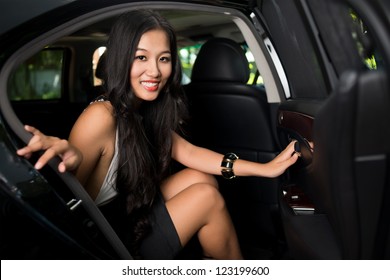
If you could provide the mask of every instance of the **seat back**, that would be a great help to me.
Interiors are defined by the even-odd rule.
[[[382,227],[381,215],[386,206],[383,202],[389,189],[389,178],[390,130],[388,124],[390,117],[390,105],[388,85],[384,73],[374,72],[361,74],[349,73],[344,76],[338,91],[332,96],[316,119],[314,128],[315,146],[314,169],[317,176],[312,195],[318,211],[327,215],[339,244],[342,258],[353,259],[368,259],[380,257],[375,244]]]
[[[248,62],[242,49],[238,43],[226,38],[214,38],[205,43],[200,50],[194,65],[190,84],[186,85],[185,89],[190,103],[191,125],[193,140],[198,144],[222,150],[229,149],[255,160],[259,157],[258,153],[265,152],[275,152],[276,146],[271,132],[269,111],[264,88],[245,84],[249,78],[249,71]]]
[[[387,123],[390,119],[390,106],[389,83],[384,72],[376,71],[364,73],[349,72],[344,74],[337,89],[328,99],[316,117],[314,124],[314,150],[312,172],[312,179],[308,183],[306,189],[316,208],[316,213],[309,217],[297,216],[289,218],[290,224],[286,226],[290,247],[295,257],[300,258],[333,259],[378,259],[389,258],[390,192],[390,183],[389,179],[390,169],[390,127]]]
[[[277,152],[277,147],[271,129],[270,113],[264,88],[246,84],[249,78],[249,65],[244,52],[239,44],[229,39],[223,38],[213,38],[205,43],[200,50],[194,65],[190,83],[184,87],[189,100],[190,120],[190,133],[192,142],[200,146],[206,147],[222,153],[234,152],[241,158],[259,162],[265,162],[271,160]],[[275,234],[275,224],[271,212],[277,208],[277,188],[278,184],[276,179],[256,178],[240,178],[230,181],[219,178],[221,189],[228,203],[235,204],[235,214],[239,215],[237,219],[246,235],[249,231],[260,239],[260,231]],[[254,220],[251,216],[256,211],[258,219]],[[257,227],[258,231],[253,229]]]

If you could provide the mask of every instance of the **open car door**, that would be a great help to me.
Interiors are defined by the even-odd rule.
[[[292,257],[298,259],[390,259],[389,237],[390,205],[389,161],[390,151],[390,92],[389,85],[390,46],[389,1],[327,1],[309,0],[285,3],[291,1],[263,1],[261,12],[267,24],[271,38],[280,56],[289,81],[291,97],[279,105],[277,122],[280,142],[285,144],[294,139],[298,141],[296,150],[302,155],[296,164],[290,168],[288,176],[280,192],[281,215],[287,243]],[[303,39],[314,47],[303,49],[299,47]]]

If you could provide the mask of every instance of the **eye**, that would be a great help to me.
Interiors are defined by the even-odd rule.
[[[160,60],[162,62],[171,62],[171,57],[167,56],[163,57],[161,57]]]
[[[142,55],[139,55],[134,58],[137,60],[145,61],[146,60],[146,56]]]

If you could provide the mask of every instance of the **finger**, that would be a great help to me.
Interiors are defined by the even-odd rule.
[[[297,144],[295,143],[300,143],[296,140],[292,140],[288,145],[286,148],[287,149],[294,149],[294,151]]]
[[[44,142],[42,141],[40,136],[33,136],[33,137],[28,144],[28,145],[22,148],[17,151],[19,155],[24,155],[28,153],[31,153],[44,149]]]
[[[294,154],[295,150],[294,146],[295,146],[296,141],[295,140],[291,142],[290,142],[284,150],[275,158],[277,162],[281,162],[286,160],[288,159]]]
[[[31,153],[30,148],[26,146],[27,147],[24,147],[16,151],[16,153],[20,156],[28,157],[26,156],[30,155],[31,155]]]
[[[289,160],[290,161],[290,165],[294,164],[298,159],[300,156],[299,154],[295,153],[294,153]]]
[[[63,163],[65,162],[61,162],[58,166],[58,170],[62,173],[64,173],[67,169],[65,164]]]
[[[41,149],[42,147],[39,145],[40,139],[39,135],[38,137],[35,135],[41,133],[35,128],[26,124],[24,127],[26,131],[27,131],[33,134],[33,136],[30,140],[28,144],[24,147],[16,151],[18,155],[23,156],[27,158],[31,157],[31,153],[33,153],[33,152]]]
[[[57,137],[49,136],[47,136],[41,133],[34,135],[31,139],[28,145],[31,149],[34,152],[39,150],[43,150],[58,146],[56,149],[63,147],[63,145],[62,141],[66,141],[67,140],[62,140]]]
[[[299,156],[295,153],[290,156],[290,157],[285,160],[281,162],[279,162],[281,169],[280,174],[284,173],[288,167],[289,168],[291,166],[298,160]]]
[[[40,134],[41,132],[39,130],[32,126],[26,125],[24,127],[26,131],[27,131],[35,135],[36,134]]]
[[[285,148],[282,152],[281,154],[284,153],[282,154],[287,154],[291,155],[295,150],[295,146],[297,142],[298,141],[294,140],[290,142]]]
[[[68,169],[69,171],[74,170],[79,166],[81,162],[83,157],[81,153],[76,149],[71,147],[68,144],[67,151],[67,152],[63,154],[63,161],[67,171]]]
[[[67,141],[65,140],[56,138],[56,139],[52,145],[46,150],[38,160],[35,166],[38,169],[42,168],[45,165],[53,158],[56,156],[61,156],[59,157],[63,158],[62,165],[61,163],[58,167],[60,172],[65,172],[66,170],[70,170],[76,168],[73,166],[75,166],[77,158],[74,152],[69,152],[69,145]],[[71,156],[64,156],[64,153],[71,154]],[[72,157],[76,157],[75,159]]]
[[[34,127],[26,125],[25,127],[26,131],[27,131],[33,134],[33,136],[30,140],[28,144],[29,145],[33,143],[40,142],[42,142],[42,146],[52,138],[55,138],[53,137],[49,137],[44,134]]]
[[[69,170],[69,171],[73,170],[78,167],[79,163],[79,161],[76,156],[77,155],[70,157],[69,157],[65,160],[63,162],[65,170]]]
[[[32,153],[28,151],[28,149],[23,148],[21,149],[20,149],[16,151],[17,155],[21,156],[27,159],[31,158],[32,154]]]
[[[52,148],[48,148],[37,161],[35,165],[35,168],[39,170],[40,169],[48,163],[51,159],[57,155],[56,151]]]
[[[300,156],[300,145],[298,141],[295,140],[291,142],[288,146],[286,150],[287,150],[287,152],[290,156],[291,157],[292,155],[296,155]]]

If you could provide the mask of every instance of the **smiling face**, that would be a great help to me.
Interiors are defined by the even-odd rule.
[[[135,94],[140,100],[151,101],[155,100],[158,96],[162,88],[164,87],[172,72],[172,60],[169,41],[166,34],[163,30],[158,29],[147,32],[143,34],[140,40],[136,51],[134,61],[130,73],[130,79],[132,88]]]

